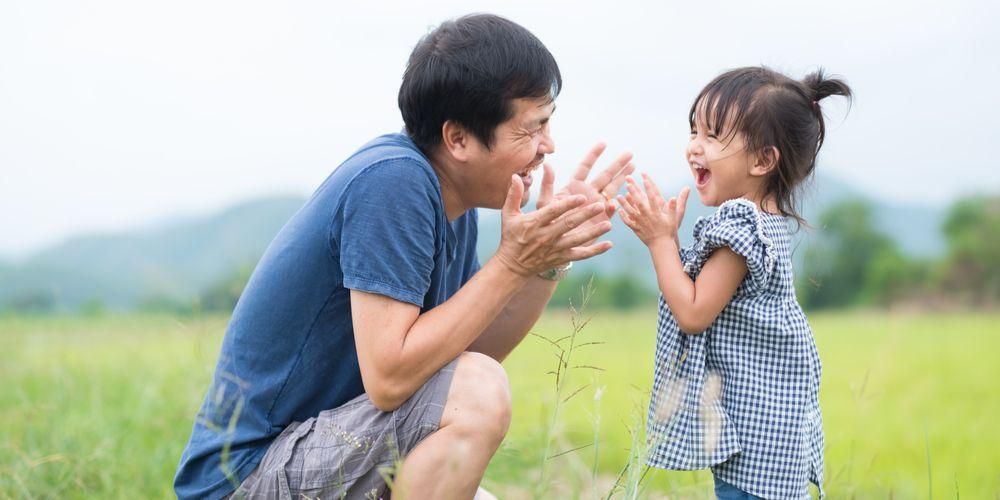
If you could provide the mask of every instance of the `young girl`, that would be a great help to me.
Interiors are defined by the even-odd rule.
[[[648,424],[651,448],[648,463],[659,468],[689,470],[711,467],[718,498],[809,498],[808,483],[823,484],[823,437],[818,395],[821,365],[812,334],[794,294],[788,218],[803,222],[795,208],[797,190],[813,171],[824,136],[824,122],[819,102],[830,95],[851,96],[850,88],[841,80],[826,78],[821,70],[798,82],[762,66],[731,70],[714,79],[696,98],[689,115],[691,134],[686,156],[702,204],[719,207],[713,216],[696,221],[693,246],[680,250],[677,237],[690,189],[686,188],[666,202],[648,176],[643,175],[644,190],[630,177],[627,196],[618,196],[622,218],[650,250],[661,291],[653,391]]]

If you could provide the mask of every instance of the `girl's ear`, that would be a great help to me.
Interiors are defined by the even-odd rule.
[[[442,126],[442,141],[443,151],[450,155],[454,160],[462,162],[468,161],[471,152],[471,148],[474,146],[471,134],[461,125],[451,120],[446,120]]]
[[[750,174],[754,176],[764,176],[770,173],[777,167],[780,157],[780,153],[775,146],[768,146],[755,155],[754,162],[750,170]]]

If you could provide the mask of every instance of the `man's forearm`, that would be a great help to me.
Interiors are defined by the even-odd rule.
[[[364,317],[355,317],[356,330],[360,322],[368,326],[363,330],[374,336],[357,343],[366,390],[378,394],[383,406],[390,407],[405,400],[434,373],[468,348],[495,319],[514,297],[526,287],[526,283],[535,279],[521,276],[511,271],[498,261],[491,259],[480,271],[453,296],[443,303],[426,312],[407,319],[380,307],[367,308]]]
[[[535,276],[529,279],[527,283],[514,295],[495,319],[472,344],[468,350],[482,353],[490,356],[501,362],[523,339],[540,317],[553,294],[558,282],[544,279]]]

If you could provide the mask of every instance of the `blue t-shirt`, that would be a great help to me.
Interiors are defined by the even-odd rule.
[[[224,338],[212,385],[201,407],[175,477],[175,490],[179,498],[219,498],[231,492],[259,463],[273,439],[290,423],[304,420],[341,405],[364,392],[354,340],[350,302],[350,289],[375,293],[420,306],[423,313],[451,297],[479,268],[476,252],[477,214],[473,209],[451,222],[447,221],[439,181],[427,159],[405,135],[390,134],[371,141],[338,167],[276,236],[261,259],[235,309]],[[223,448],[229,445],[227,462],[222,462]]]

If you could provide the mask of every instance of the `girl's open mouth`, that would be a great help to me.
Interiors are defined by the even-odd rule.
[[[696,179],[696,183],[697,187],[701,188],[708,184],[711,177],[711,173],[708,169],[700,168],[695,169]]]

